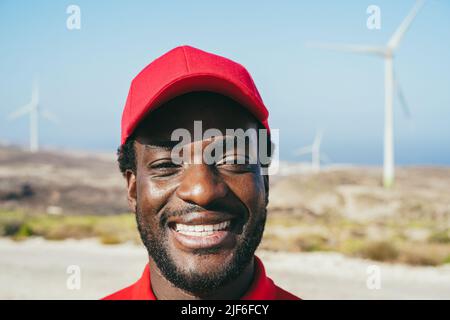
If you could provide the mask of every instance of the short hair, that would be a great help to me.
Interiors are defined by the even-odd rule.
[[[132,136],[130,136],[123,145],[118,148],[117,153],[118,158],[117,159],[119,166],[119,168],[123,176],[126,176],[126,171],[131,170],[136,175],[136,152],[134,147],[135,143],[135,138]]]

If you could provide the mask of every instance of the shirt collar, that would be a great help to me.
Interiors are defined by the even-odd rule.
[[[272,280],[266,276],[265,269],[261,260],[255,256],[255,267],[254,278],[248,290],[240,300],[272,300],[276,298],[276,287]],[[145,300],[157,300],[151,288],[151,277],[149,268],[149,264],[147,264],[140,279],[136,282],[132,292],[132,299]]]

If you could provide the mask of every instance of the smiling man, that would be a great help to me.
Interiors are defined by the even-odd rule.
[[[127,182],[128,202],[135,215],[141,238],[149,253],[149,262],[137,283],[108,296],[104,299],[245,299],[250,300],[299,299],[277,286],[267,276],[262,262],[254,255],[263,235],[269,191],[268,162],[262,160],[271,150],[267,111],[251,77],[244,67],[228,59],[187,46],[175,48],[154,61],[141,71],[132,82],[122,119],[122,137],[119,152],[119,166]],[[248,133],[262,131],[268,134],[262,135]],[[238,132],[245,135],[241,141]]]

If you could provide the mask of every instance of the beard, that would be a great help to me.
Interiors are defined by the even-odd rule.
[[[206,295],[224,286],[237,278],[244,270],[252,260],[255,252],[261,241],[264,230],[266,220],[267,212],[266,206],[261,207],[257,212],[254,212],[255,217],[251,220],[247,220],[247,225],[243,227],[241,235],[238,237],[231,261],[221,267],[206,273],[201,273],[194,270],[186,270],[176,264],[169,251],[168,233],[169,229],[166,223],[168,215],[175,215],[169,212],[163,212],[159,227],[152,230],[146,222],[138,206],[136,212],[136,220],[141,239],[147,250],[149,255],[154,261],[164,277],[175,286],[181,289],[199,296]],[[202,249],[194,250],[192,254],[201,255],[213,254],[221,248],[213,248],[211,249]],[[199,208],[193,205],[186,209]],[[183,214],[179,212],[176,214]]]

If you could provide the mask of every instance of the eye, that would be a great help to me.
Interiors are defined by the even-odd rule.
[[[150,168],[155,169],[175,168],[179,166],[177,165],[172,162],[167,161],[165,162],[161,162],[154,164],[151,165]]]
[[[250,163],[250,159],[246,156],[237,154],[238,155],[228,155],[226,156],[216,163],[216,165],[219,169],[221,168],[225,170],[239,173],[250,172],[255,170],[256,164],[254,164]]]
[[[171,160],[158,160],[148,165],[148,167],[151,173],[155,176],[161,176],[159,177],[169,176],[177,173],[181,166],[172,162]]]
[[[217,162],[217,165],[238,164],[245,164],[249,162],[249,160],[247,156],[236,154],[238,155],[227,155]]]

